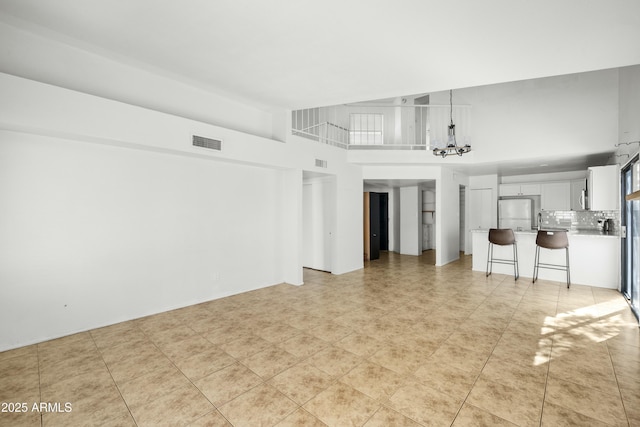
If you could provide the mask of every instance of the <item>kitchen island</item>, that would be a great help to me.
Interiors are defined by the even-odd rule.
[[[568,231],[571,281],[572,284],[618,289],[620,281],[620,236],[614,233],[608,234],[593,230]],[[533,277],[533,271],[536,243],[537,230],[526,230],[524,231],[514,231],[516,237],[519,262],[520,279]],[[483,229],[472,230],[473,257],[472,262],[472,270],[486,272],[488,243],[488,230]],[[565,264],[565,251],[541,249],[540,257],[542,263]],[[549,280],[561,282],[566,282],[566,273],[562,271],[539,268],[538,280]],[[512,247],[494,245],[494,258],[512,259],[513,254]],[[513,276],[513,265],[493,263],[493,273],[507,274]]]

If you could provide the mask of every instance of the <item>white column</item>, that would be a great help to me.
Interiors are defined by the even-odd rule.
[[[421,190],[416,186],[410,187],[401,187],[400,192],[400,253],[408,255],[420,255],[422,249],[421,245],[422,233],[421,208]]]

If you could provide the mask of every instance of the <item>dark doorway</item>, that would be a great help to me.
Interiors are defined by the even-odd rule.
[[[380,251],[380,197],[379,193],[370,192],[370,208],[369,212],[370,220],[370,259],[372,260],[379,259]]]
[[[388,193],[379,193],[380,199],[380,250],[388,251],[389,247],[389,241],[388,218]]]
[[[370,259],[372,260],[379,259],[380,254],[380,250],[388,250],[388,193],[377,193],[371,192],[370,195],[369,218],[370,222]]]

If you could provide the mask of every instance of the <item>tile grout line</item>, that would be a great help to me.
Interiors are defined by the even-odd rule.
[[[133,415],[130,408],[119,387],[105,359],[102,352],[95,341],[95,339],[91,331],[88,331],[89,335],[97,350],[100,355],[100,357],[106,368],[113,382],[113,383],[117,390],[131,417],[131,418],[136,426],[138,425],[137,421]]]
[[[524,308],[525,306],[521,304],[523,304],[525,296],[527,295],[526,292],[520,295],[512,294],[512,297],[518,298],[520,299],[514,310],[510,316],[504,324],[505,326],[502,330],[487,359],[484,361],[483,368],[480,369],[480,373],[476,377],[473,384],[462,401],[461,405],[458,409],[452,423],[456,420],[465,404],[468,404],[467,401],[473,388],[476,384],[479,378],[482,374],[482,370],[486,367],[488,362],[500,341],[500,339],[506,334],[506,329],[510,323],[510,322],[514,321],[514,318],[518,312],[518,307]],[[46,394],[43,394],[42,383],[43,379],[41,377],[43,367],[46,367],[46,365],[41,365],[41,359],[47,360],[47,356],[46,349],[40,348],[36,348],[36,353],[38,356],[38,379],[40,399],[44,396],[46,397]],[[551,353],[549,353],[549,361],[547,364],[542,405],[540,412],[540,425],[542,425],[542,417],[545,413],[545,403],[548,396],[547,394],[550,376]],[[346,375],[348,375],[365,361],[370,359],[373,355],[368,353],[362,356],[358,353],[357,355],[361,360],[357,365],[353,367],[343,374],[341,374],[333,379],[331,383],[332,385],[338,382],[342,382]],[[565,299],[562,298],[567,294],[558,293],[555,299],[555,310],[556,316],[559,314],[559,310],[561,310],[561,302],[564,301],[562,306],[571,307],[573,303],[572,299],[573,295],[569,296],[571,298]],[[472,314],[479,309],[480,305],[491,299],[495,292],[499,289],[500,285],[497,285],[492,287],[491,293],[487,294],[482,293],[482,296],[479,292],[476,296],[481,296],[483,297],[482,302],[475,306],[474,310],[470,312]],[[556,336],[556,340],[551,339],[550,351],[553,351],[554,347],[559,348],[558,346],[562,346],[562,340],[557,336],[562,332],[557,328],[558,324],[554,324],[554,328],[552,336]],[[159,348],[158,345],[164,345],[164,340],[158,344],[150,340],[150,343],[166,357],[168,358],[171,363],[182,375],[186,377],[186,376],[176,365],[172,359],[167,356],[172,353],[168,348],[166,353]],[[359,294],[358,290],[362,287],[359,283],[354,283],[353,287],[353,292],[348,295],[353,296],[353,305],[356,305],[361,302],[359,298]],[[373,412],[371,416],[364,422],[367,422],[377,413],[381,410],[382,406],[406,416],[402,413],[394,409],[388,405],[388,399],[384,402],[379,400],[379,405],[377,410]],[[609,342],[607,342],[607,347],[606,347],[610,362],[613,367],[613,355],[617,353],[612,351],[614,350],[614,346],[609,346]],[[618,372],[614,366],[614,373],[619,394],[621,399],[622,399],[622,391],[620,388],[620,384],[619,379],[623,378],[622,376],[618,376]],[[442,345],[442,343],[448,339],[460,328],[459,324],[453,331],[447,334],[446,338],[439,342],[438,346]],[[393,309],[386,313],[396,312],[400,312],[403,304],[397,304],[399,305],[394,305]],[[295,363],[299,363],[310,358],[315,354],[323,350],[321,349],[310,355],[305,356]],[[234,361],[242,366],[252,371],[252,370],[238,359],[232,356],[231,356]],[[622,404],[627,423],[630,423],[629,418],[626,414],[628,409],[624,405],[624,401],[622,400]],[[300,299],[308,300],[312,302],[316,301],[316,298],[309,298],[309,294],[303,294],[304,296]],[[502,297],[508,298],[508,294],[498,292],[495,296],[495,298]],[[97,348],[96,339],[100,337],[97,335],[90,334],[93,341],[95,347]],[[407,384],[411,378],[411,374],[407,374],[407,375],[404,379],[402,384]],[[459,296],[464,295],[464,291],[459,291],[453,294],[452,298]],[[265,384],[270,385],[267,381],[279,374],[275,374],[266,380],[261,380],[261,384]],[[452,275],[451,277],[447,276],[446,280],[454,282],[458,280],[457,276],[454,278]],[[328,342],[328,346],[336,346],[336,343],[340,340],[336,341]],[[115,383],[115,380],[108,366],[107,365],[107,369],[111,377],[113,382]],[[102,352],[101,353],[99,348],[98,350],[101,356],[103,362],[106,365],[105,359]],[[402,296],[410,296],[411,292],[402,292]],[[595,290],[591,287],[591,294],[595,301],[595,296],[594,294]],[[388,287],[375,288],[380,290],[388,291]],[[300,408],[307,413],[309,413],[301,405],[297,405],[297,408]],[[183,324],[190,328],[188,325],[187,321],[181,318]],[[493,308],[499,309],[500,307],[498,299],[496,301],[497,305]],[[337,286],[333,286],[328,290],[336,290],[339,288]],[[364,334],[361,331],[353,330],[352,333]],[[187,376],[187,380],[194,386],[196,385]],[[151,336],[142,331],[143,335],[148,338]],[[397,300],[392,298],[395,302],[406,299],[404,298],[400,298]],[[394,342],[385,340],[383,341],[388,344],[392,344]],[[119,387],[115,384],[119,392],[122,399],[123,398],[121,393]],[[43,426],[44,422],[41,414],[41,419],[40,424]],[[465,307],[468,305],[469,301],[464,301]],[[127,407],[133,419],[133,416],[128,405]],[[384,292],[381,292],[380,297],[385,296]],[[208,412],[201,416],[203,417],[212,412]],[[307,333],[309,330],[302,330],[303,333]],[[504,278],[501,283],[507,283]],[[200,333],[196,332],[197,334],[205,339]],[[531,289],[531,285],[530,285],[525,289]],[[287,414],[283,419],[287,417],[292,414]],[[464,279],[464,277],[460,276],[460,280]],[[553,303],[553,299],[547,301]],[[442,289],[442,287],[437,287],[438,290]],[[211,343],[216,347],[219,346],[213,343]],[[245,393],[249,390],[248,390],[240,394],[241,395]],[[392,297],[396,295],[388,294]],[[386,314],[380,314],[380,316],[384,316]],[[464,319],[468,319],[469,314]],[[216,406],[212,404],[214,408],[218,408]],[[497,416],[489,411],[493,416]],[[434,294],[434,297],[437,297],[437,294]],[[271,343],[277,346],[277,343]],[[178,358],[174,359],[179,362]],[[413,290],[413,286],[409,287]],[[486,287],[487,291],[490,287]],[[488,321],[492,319],[484,319]],[[141,376],[137,376],[134,378],[138,378]],[[251,390],[258,386],[254,386]],[[412,419],[411,416],[407,418]],[[212,310],[211,313],[215,314]],[[425,314],[421,317],[424,318]],[[433,350],[432,352],[429,354],[433,354]],[[352,284],[347,284],[350,286]],[[329,293],[329,291],[324,293]],[[551,412],[546,412],[548,414]],[[344,349],[342,350],[349,351]],[[285,393],[279,392],[283,394]],[[124,403],[126,404],[126,400]],[[474,405],[474,407],[478,407]],[[498,417],[502,419],[504,418]],[[202,417],[197,418],[199,419]],[[229,420],[226,421],[230,422]]]
[[[622,393],[619,380],[618,379],[618,375],[609,346],[608,339],[605,343],[607,351],[607,354],[611,363],[612,369],[613,369],[617,387],[621,402],[625,415],[627,421],[627,425],[631,425],[628,414],[624,399]],[[594,299],[595,301],[595,294]]]
[[[555,341],[554,337],[556,330],[556,325],[554,321],[554,333],[551,340],[551,347],[549,351],[548,361],[547,366],[547,372],[545,378],[545,387],[544,391],[543,396],[542,406],[540,410],[540,419],[539,426],[542,427],[542,422],[544,414],[544,409],[546,401],[547,395],[547,390],[550,372],[550,367],[552,359],[553,348]],[[558,309],[560,301],[560,292],[558,295],[556,302],[555,313],[556,318],[558,314]]]
[[[486,361],[484,363],[479,373],[475,379],[456,414],[452,421],[451,425],[453,425],[458,417],[468,398],[476,384],[493,353],[504,333],[504,332],[513,318],[516,311],[514,310],[506,326],[502,331],[499,338],[494,345],[490,354]],[[494,290],[503,283],[507,280],[506,277],[494,288]],[[487,295],[483,301],[486,301],[493,292]],[[505,419],[495,414],[491,413],[494,416],[501,419]],[[518,304],[519,305],[525,293],[523,293]],[[532,285],[528,284],[527,289]],[[510,422],[508,419],[504,421]],[[516,308],[517,311],[517,305]],[[474,406],[474,405],[468,404]]]
[[[215,409],[230,425],[234,424],[221,412],[219,407],[207,397],[193,381],[160,349],[156,346],[160,352],[168,358],[173,365],[198,391]],[[235,363],[239,364],[258,376],[261,380],[261,382],[250,388],[219,406],[223,406],[252,390],[262,385],[266,385],[272,387],[268,382],[255,372],[248,366],[244,364],[241,360],[236,357],[229,354],[225,352],[225,353],[235,360]],[[194,330],[185,322],[181,320],[181,323],[194,331],[194,333],[207,341],[220,350],[225,351],[216,344],[210,341],[201,333]],[[296,404],[298,406],[293,411],[277,422],[280,422],[299,409],[305,409],[300,405],[291,399],[283,393],[276,389],[281,394]],[[248,332],[253,336],[260,338],[260,337],[252,332]],[[308,357],[300,360],[298,363],[309,358]],[[225,369],[227,367],[223,367],[215,372]],[[203,414],[199,419],[210,413],[209,411],[207,414]],[[216,313],[207,309],[211,313],[215,315]],[[270,379],[279,374],[279,373],[269,378]]]
[[[213,407],[227,422],[231,423],[219,410],[217,406],[207,398],[207,397],[179,367],[175,363],[156,343],[149,334],[137,325],[135,326],[149,341],[176,369],[184,377]],[[118,390],[134,421],[137,426],[137,422],[134,417],[129,406],[124,398],[116,381],[112,375],[112,379]],[[201,337],[209,342],[212,342],[208,340],[198,332],[194,330],[181,319],[179,319],[181,324],[194,331],[194,333]],[[143,374],[136,377],[132,378],[125,382],[131,381],[146,375]],[[241,363],[238,359],[230,355],[237,363]],[[199,419],[212,412],[208,412],[196,419]],[[160,399],[161,397],[158,398],[146,403],[150,403]],[[217,348],[220,348],[214,343],[210,343]],[[107,365],[107,367],[111,376],[111,372]],[[209,311],[213,314],[216,313]]]
[[[619,385],[613,364],[608,346],[609,345],[605,342],[605,347],[612,363],[612,367],[614,370],[614,375],[616,378],[616,385],[621,399],[621,403],[625,412],[624,414],[628,425],[629,422],[619,386]],[[563,407],[584,416],[595,419],[600,422],[607,423],[601,419],[585,413],[575,409],[567,408],[561,405]],[[570,379],[563,378],[562,381],[566,382],[586,388],[593,390],[597,390],[590,386],[586,386],[579,383],[575,382]],[[555,336],[558,331],[554,328],[554,338],[552,341],[552,349],[555,342]],[[593,287],[590,287],[594,303],[596,303],[595,295],[593,295]],[[550,375],[550,365],[552,361],[550,356],[548,372],[549,370],[548,379]],[[560,300],[558,300],[558,308],[560,305]],[[559,314],[557,309],[556,312],[556,316]],[[545,398],[546,396],[546,385],[545,387]]]
[[[214,410],[222,416],[229,424],[233,425],[230,420],[228,420],[215,404],[209,400],[209,399],[193,382],[175,363],[163,350],[159,348],[157,344],[153,341],[150,335],[140,328],[140,330],[149,340],[155,347],[177,370],[198,392],[203,397],[213,406]],[[204,339],[209,342],[211,342],[184,322],[181,318],[180,323],[185,326],[192,330],[196,334]],[[212,412],[207,412],[196,419],[200,419]],[[236,360],[236,363],[240,363],[238,359],[230,355],[229,356]],[[211,343],[213,345],[218,348],[217,344]],[[216,314],[210,311],[214,315]]]

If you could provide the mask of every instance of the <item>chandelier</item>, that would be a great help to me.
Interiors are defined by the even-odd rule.
[[[448,137],[447,146],[443,148],[433,148],[433,154],[437,156],[444,158],[449,155],[456,154],[460,156],[471,151],[471,147],[468,143],[463,146],[458,146],[457,143],[455,133],[455,125],[453,122],[453,113],[452,94],[452,90],[450,90],[450,123],[448,127]]]

